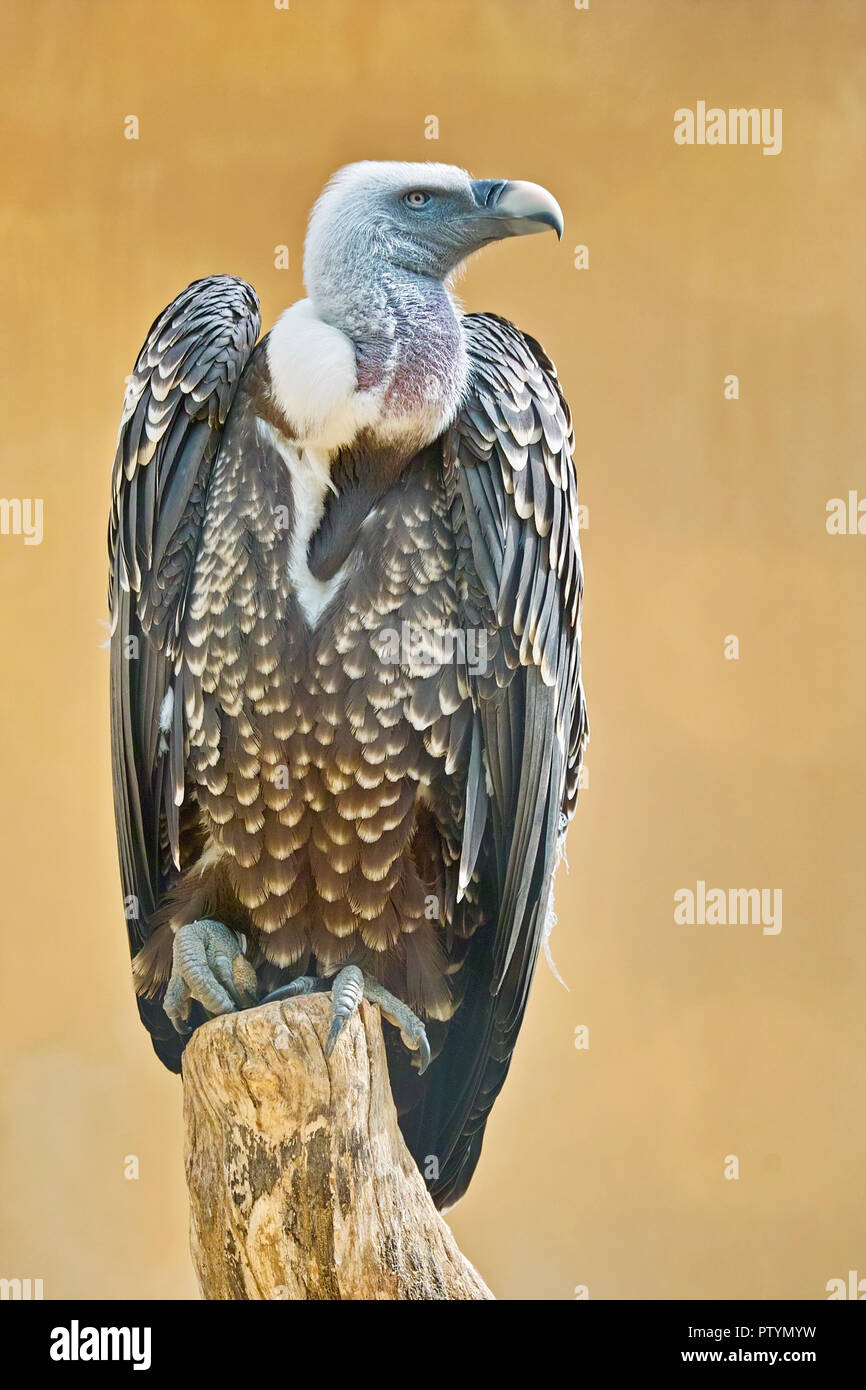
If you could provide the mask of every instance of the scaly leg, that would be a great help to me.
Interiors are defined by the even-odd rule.
[[[187,1023],[191,1000],[197,1000],[210,1015],[218,1015],[253,1006],[258,1002],[256,973],[244,955],[245,941],[223,924],[212,919],[200,919],[178,929],[174,936],[173,951],[173,969],[166,991],[163,1007],[176,1030],[181,1033],[189,1031]]]
[[[332,980],[306,976],[298,979],[269,993],[262,1002],[266,1003],[274,1000],[330,989],[332,997],[329,1034],[324,1047],[325,1056],[330,1057],[339,1035],[348,1019],[357,1009],[362,997],[378,1005],[384,1017],[400,1031],[403,1042],[410,1051],[417,1053],[419,1074],[423,1074],[430,1060],[430,1049],[424,1025],[409,1007],[383,987],[378,981],[355,965],[348,965],[341,969]]]

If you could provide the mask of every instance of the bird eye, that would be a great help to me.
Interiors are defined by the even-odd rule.
[[[414,190],[405,194],[403,200],[406,205],[414,209],[420,208],[428,204],[431,200],[431,194],[422,190]]]

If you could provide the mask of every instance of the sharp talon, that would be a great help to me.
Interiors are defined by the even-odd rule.
[[[357,1009],[364,993],[364,977],[358,966],[350,965],[338,971],[331,985],[331,996],[330,1027],[328,1037],[324,1046],[324,1054],[326,1058],[330,1057],[339,1035],[348,1019]]]
[[[315,977],[303,976],[276,988],[265,995],[260,1002],[266,1004],[278,1000],[292,998],[320,991],[326,988],[328,982]]]
[[[423,1075],[426,1070],[431,1058],[430,1048],[426,1033],[422,1028],[421,1035],[418,1041],[418,1055],[419,1059],[418,1074]]]
[[[225,955],[217,955],[214,960],[212,968],[214,974],[234,1004],[236,1010],[243,1010],[241,995],[236,985],[230,960]]]
[[[330,1058],[337,1040],[347,1020],[347,1016],[343,1015],[337,1015],[332,1018],[328,1036],[324,1045],[324,1057]]]

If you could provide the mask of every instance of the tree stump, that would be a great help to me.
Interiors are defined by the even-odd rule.
[[[272,1003],[212,1020],[194,1032],[183,1057],[186,1169],[191,1211],[191,1251],[203,1297],[210,1300],[307,1299],[490,1299],[494,1297],[462,1253],[435,1207],[400,1134],[390,1088],[378,1009],[364,1001],[345,1027],[329,1060],[322,1049],[328,1031],[329,995],[320,994]]]

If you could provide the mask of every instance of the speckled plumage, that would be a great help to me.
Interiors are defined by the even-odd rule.
[[[300,484],[304,445],[274,379],[253,290],[228,276],[192,284],[154,324],[130,382],[115,462],[111,531],[112,717],[116,813],[124,894],[138,906],[128,922],[140,1008],[162,1061],[178,1070],[182,1044],[160,1011],[175,927],[208,915],[243,933],[263,987],[357,962],[427,1019],[434,1062],[420,1079],[389,1037],[389,1066],[404,1133],[419,1162],[435,1154],[440,1170],[429,1186],[440,1205],[461,1195],[477,1161],[485,1119],[507,1071],[543,931],[557,839],[574,808],[586,723],[580,676],[581,574],[569,416],[549,361],[534,342],[492,315],[457,317],[464,385],[447,427],[428,443],[374,424],[328,454],[306,562],[321,607],[307,612],[292,543],[306,499]],[[411,348],[423,363],[423,334]]]

